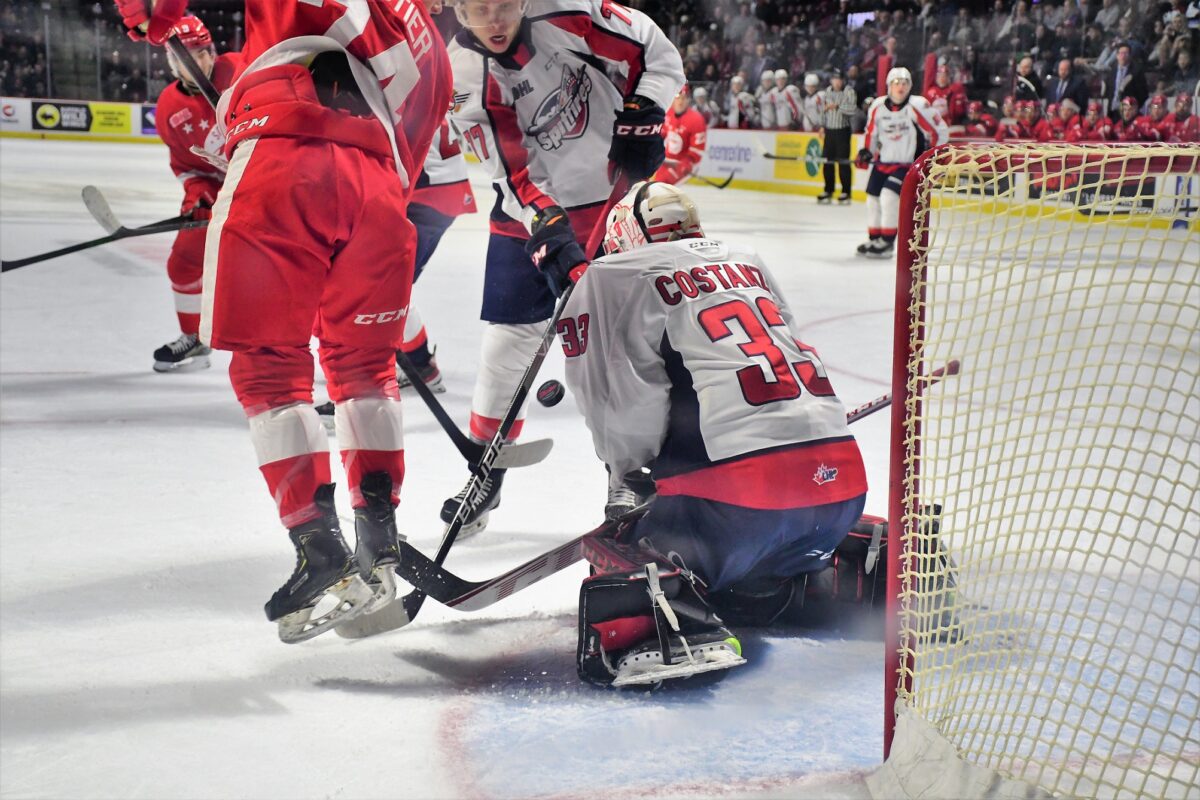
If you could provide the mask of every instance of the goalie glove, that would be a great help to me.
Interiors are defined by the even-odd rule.
[[[613,129],[613,137],[608,155],[610,181],[614,180],[617,170],[623,171],[632,181],[644,180],[653,174],[665,159],[665,148],[662,131],[665,120],[665,111],[650,99],[637,95],[632,95],[625,99],[623,106],[617,113]]]
[[[551,206],[535,214],[531,231],[531,236],[524,248],[536,267],[542,272],[556,297],[561,296],[569,284],[578,281],[589,264],[588,260],[576,239],[566,211],[558,206]]]
[[[873,160],[873,155],[869,149],[865,148],[861,148],[858,153],[855,162],[858,169],[867,169]]]
[[[128,31],[129,37],[135,41],[148,41],[152,44],[161,45],[165,43],[173,27],[182,17],[186,11],[187,0],[113,0]]]

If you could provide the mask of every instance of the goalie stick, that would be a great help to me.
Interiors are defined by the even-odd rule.
[[[396,354],[397,364],[460,453],[473,466],[480,464],[488,447],[471,440],[456,424],[422,379],[416,368],[403,352],[398,350]],[[534,465],[545,459],[553,447],[553,439],[545,438],[527,442],[512,442],[504,444],[492,462],[492,469],[520,468]]]
[[[608,521],[587,534],[580,536],[492,578],[479,581],[466,580],[444,568],[439,561],[433,561],[407,542],[400,542],[401,558],[397,572],[398,576],[444,605],[464,611],[481,610],[572,565],[584,557],[589,541],[605,535],[620,522],[643,514],[648,506],[644,505],[627,513],[616,521]],[[376,613],[363,616],[338,626],[336,631],[345,638],[364,638],[399,628],[411,622],[411,617],[402,618],[394,603]],[[851,424],[891,404],[892,396],[888,393],[847,413],[847,424]],[[959,372],[961,367],[959,360],[953,360],[930,374],[930,385]]]

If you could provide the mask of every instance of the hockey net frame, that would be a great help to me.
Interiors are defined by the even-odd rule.
[[[928,153],[912,167],[902,190],[897,264],[889,502],[889,603],[885,689],[885,764],[869,781],[880,796],[1187,796],[1200,790],[1200,629],[1200,564],[1200,375],[1200,145],[1085,145],[1016,143],[1004,145],[950,144]],[[961,374],[933,385],[936,368],[961,358]]]

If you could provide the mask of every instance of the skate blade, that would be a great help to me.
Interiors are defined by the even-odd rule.
[[[361,615],[374,596],[372,591],[358,575],[352,575],[333,585],[311,605],[278,619],[278,634],[281,641],[288,644],[297,643],[316,637],[340,624],[354,619]],[[314,616],[326,600],[333,600],[332,607]]]
[[[684,678],[699,674],[727,669],[744,664],[746,660],[727,642],[722,641],[691,648],[694,660],[673,664],[663,664],[661,650],[648,650],[622,659],[617,666],[618,675],[610,685],[616,687],[655,684],[669,679]]]
[[[209,357],[206,354],[201,356],[194,356],[179,362],[165,362],[155,361],[153,368],[154,371],[160,373],[183,373],[196,371],[209,368],[211,364]]]
[[[385,564],[376,567],[372,573],[372,581],[366,585],[373,591],[373,595],[364,608],[363,615],[371,615],[389,605],[395,600],[397,587],[395,573],[395,564]]]
[[[490,511],[482,513],[473,523],[465,524],[461,527],[457,536],[458,541],[478,534],[487,527]]]

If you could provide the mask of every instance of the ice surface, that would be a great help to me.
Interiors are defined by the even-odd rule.
[[[171,236],[127,240],[5,274],[0,281],[0,791],[4,798],[317,797],[493,798],[864,797],[861,775],[879,764],[882,744],[883,644],[777,631],[746,637],[747,664],[719,683],[654,693],[596,691],[579,685],[574,673],[575,607],[582,564],[478,614],[461,614],[428,602],[416,623],[401,632],[355,643],[328,636],[295,647],[280,644],[260,608],[292,567],[293,554],[256,468],[245,422],[226,379],[227,354],[215,354],[212,370],[180,375],[154,374],[151,352],[178,334],[164,267]],[[812,199],[690,186],[710,235],[754,243],[768,262],[849,409],[888,391],[893,280],[891,263],[854,258],[865,224],[862,207],[818,207]],[[103,235],[78,198],[83,184],[99,185],[126,225],[142,224],[176,215],[181,194],[161,146],[0,140],[0,254],[13,259]],[[596,525],[602,513],[606,480],[571,396],[554,408],[531,407],[527,436],[553,436],[557,445],[545,463],[511,474],[488,531],[455,547],[448,564],[470,579],[495,574]],[[476,366],[486,218],[481,213],[454,224],[415,290],[450,391],[439,397],[465,426]],[[418,398],[405,395],[407,475],[398,519],[412,542],[432,554],[442,533],[436,510],[466,481],[466,468]],[[872,484],[868,513],[885,513],[886,412],[855,425]],[[555,349],[540,378],[562,377],[562,355]],[[490,205],[491,190],[478,183],[481,206]]]

